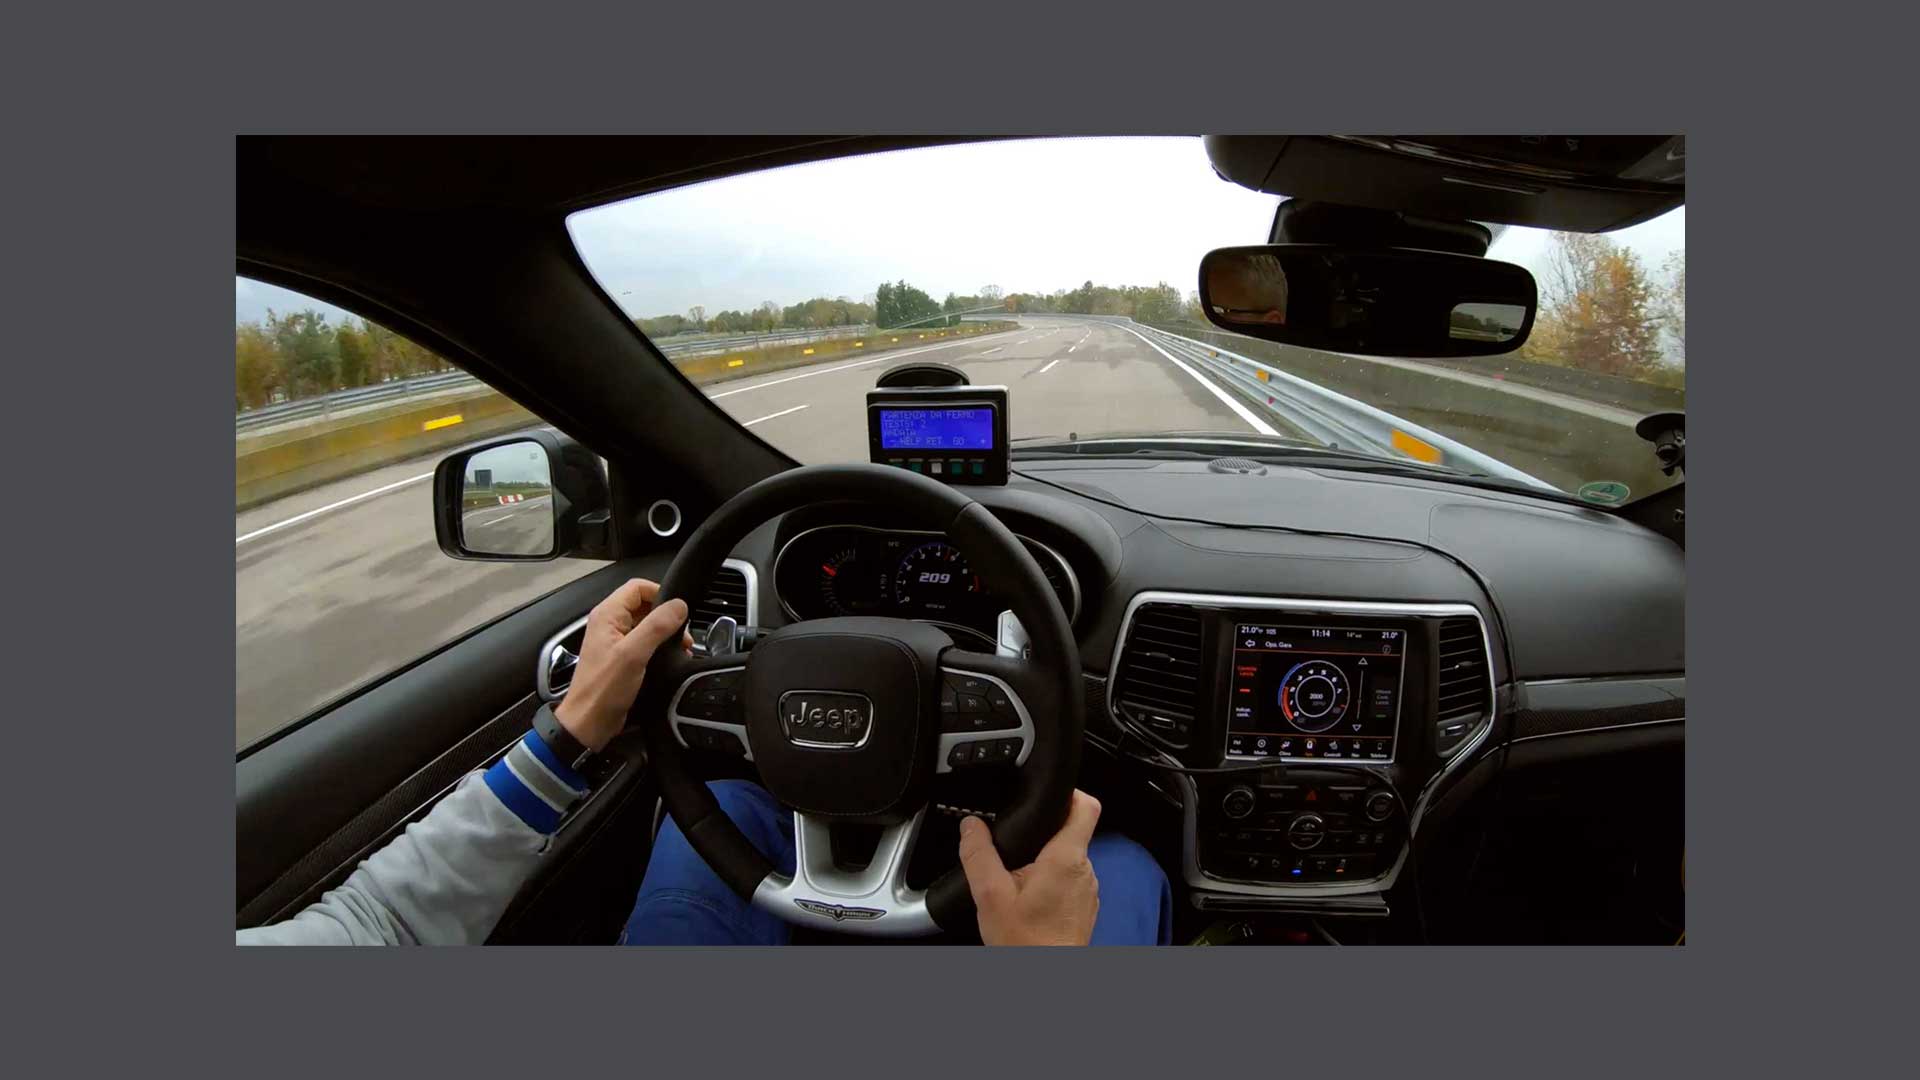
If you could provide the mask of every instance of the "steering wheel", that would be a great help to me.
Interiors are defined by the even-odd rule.
[[[765,633],[745,655],[691,657],[672,647],[656,651],[629,720],[629,730],[639,729],[666,809],[696,852],[741,898],[794,924],[876,936],[919,936],[943,931],[971,933],[976,925],[972,895],[957,861],[923,891],[907,887],[906,876],[936,774],[981,763],[1017,769],[1012,805],[992,824],[993,841],[1008,866],[1027,865],[1065,822],[1080,759],[1085,709],[1075,645],[1066,613],[1034,558],[1005,525],[963,491],[898,468],[861,464],[798,467],[757,483],[727,502],[690,535],[665,574],[657,599],[697,602],[733,547],[767,519],[825,501],[854,501],[902,512],[918,527],[940,531],[967,553],[970,567],[1006,602],[1028,633],[1031,650],[1025,658],[964,651],[932,624],[884,617],[838,617],[800,622]],[[780,874],[719,808],[709,789],[689,772],[683,748],[690,744],[743,746],[770,794],[794,812],[795,869]],[[880,826],[880,839],[866,868],[847,871],[834,858],[830,830],[837,824]]]

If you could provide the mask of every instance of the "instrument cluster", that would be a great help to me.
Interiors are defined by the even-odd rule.
[[[774,589],[784,612],[794,620],[838,616],[878,616],[914,619],[970,630],[992,640],[997,618],[1008,605],[992,595],[969,565],[965,553],[940,533],[835,525],[808,529],[789,540],[777,554],[774,570]],[[1056,550],[1026,537],[1020,537],[1036,560],[1071,620],[1078,615],[1079,589],[1070,567]]]

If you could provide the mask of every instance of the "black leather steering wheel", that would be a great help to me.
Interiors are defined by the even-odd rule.
[[[762,481],[729,500],[690,535],[661,582],[659,603],[676,597],[695,604],[734,547],[763,522],[794,509],[832,501],[862,502],[902,513],[917,527],[941,531],[966,553],[971,569],[1010,607],[1031,641],[1026,658],[964,651],[933,625],[901,619],[852,617],[805,621],[765,633],[746,655],[695,658],[668,647],[655,653],[628,725],[640,730],[668,813],[709,866],[742,898],[793,923],[870,935],[909,936],[973,929],[976,913],[963,871],[955,864],[923,891],[908,888],[905,876],[927,807],[931,777],[974,760],[1018,768],[1013,802],[992,826],[994,842],[1007,866],[1026,865],[1064,823],[1079,768],[1085,709],[1074,638],[1065,611],[1030,552],[997,518],[961,490],[897,468],[859,464],[799,467]],[[728,734],[740,739],[770,793],[795,813],[796,866],[793,875],[780,874],[719,808],[709,789],[688,771],[683,749],[687,732]],[[867,869],[852,873],[835,865],[828,831],[836,822],[881,826],[880,839]]]

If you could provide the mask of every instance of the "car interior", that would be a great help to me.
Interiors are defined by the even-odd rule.
[[[645,335],[581,257],[568,217],[619,201],[784,167],[988,140],[918,137],[241,137],[237,149],[236,273],[336,304],[421,343],[527,409],[540,424],[441,452],[432,484],[405,493],[449,560],[584,560],[593,570],[357,687],[236,752],[236,925],[277,922],[315,901],[467,774],[497,761],[568,688],[589,609],[636,576],[690,603],[693,652],[659,651],[623,735],[592,763],[593,795],[569,814],[489,944],[611,944],[621,935],[657,832],[671,819],[729,886],[794,923],[796,944],[979,941],[956,849],[961,816],[981,815],[1011,866],[1030,858],[1059,826],[1076,787],[1101,801],[1101,824],[1145,845],[1172,882],[1177,944],[1675,944],[1684,940],[1685,572],[1683,414],[1653,412],[1624,440],[1673,483],[1617,504],[1516,482],[1493,464],[1455,472],[1231,443],[1170,455],[1129,443],[1025,446],[1008,432],[1024,386],[983,385],[946,353],[861,368],[868,460],[805,464],[725,410]],[[1486,257],[1491,225],[1604,235],[1684,205],[1683,143],[1676,137],[1207,136],[1204,150],[1220,182],[1285,198],[1266,235],[1220,236],[1194,274],[1208,320],[1235,335],[1346,356],[1440,357],[1460,371],[1521,346],[1535,328],[1534,277]],[[462,490],[502,483],[514,448],[551,476],[549,531],[480,540]],[[800,864],[781,874],[716,809],[707,781],[753,778],[795,811]],[[1287,283],[1279,299],[1257,295],[1274,273]]]

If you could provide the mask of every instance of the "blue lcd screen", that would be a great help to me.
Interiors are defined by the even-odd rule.
[[[986,451],[994,448],[994,409],[981,407],[944,409],[936,408],[880,408],[879,413],[880,446],[886,450],[959,450]]]

